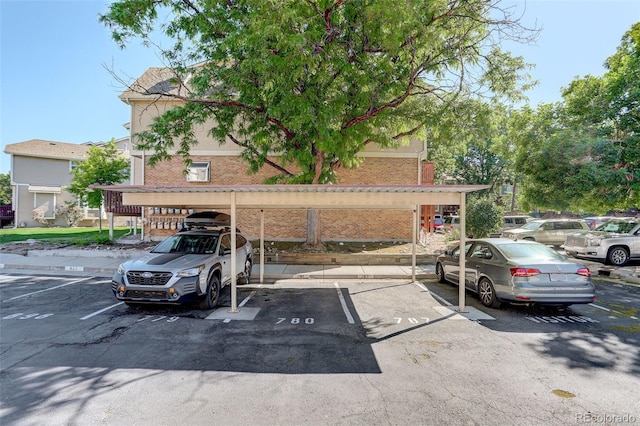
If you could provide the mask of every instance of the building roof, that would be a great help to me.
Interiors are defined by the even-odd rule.
[[[180,95],[185,96],[187,93],[185,87],[179,84],[175,73],[171,68],[161,67],[150,67],[138,78],[118,97],[126,103],[129,99],[147,99],[151,96],[156,98],[162,95]]]
[[[6,145],[4,151],[5,153],[14,155],[55,159],[74,160],[85,160],[88,152],[92,145],[88,144],[78,144],[52,141],[44,140],[34,139],[28,141]]]

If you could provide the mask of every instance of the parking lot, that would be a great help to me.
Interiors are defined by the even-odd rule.
[[[239,312],[231,312],[228,288],[223,293],[222,307],[209,311],[187,306],[130,308],[116,301],[111,292],[109,278],[0,275],[2,373],[1,424],[173,424],[185,422],[192,424],[429,424],[441,423],[544,424],[579,423],[588,416],[631,416],[640,422],[636,398],[640,378],[639,327],[640,293],[637,288],[608,283],[601,293],[607,296],[593,304],[564,309],[518,306],[508,306],[499,310],[485,308],[470,294],[466,314],[456,312],[457,287],[428,280],[413,283],[405,280],[281,280],[274,283],[238,287]]]

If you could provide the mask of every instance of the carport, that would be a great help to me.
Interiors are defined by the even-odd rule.
[[[150,186],[144,185],[110,186],[93,185],[92,188],[121,192],[123,205],[152,206],[161,206],[169,208],[225,209],[230,211],[231,229],[237,229],[237,209],[252,209],[261,211],[260,236],[260,281],[263,282],[264,266],[264,209],[350,209],[370,209],[409,210],[413,211],[412,254],[412,280],[415,281],[416,259],[416,243],[418,220],[417,214],[419,205],[458,205],[460,218],[460,244],[462,248],[465,244],[466,226],[465,222],[467,193],[490,188],[486,185],[231,185],[209,186]],[[236,237],[233,231],[231,237],[232,252],[231,265],[232,284],[231,291],[231,312],[238,312],[237,299]],[[459,298],[458,311],[465,312],[465,257],[460,255]]]

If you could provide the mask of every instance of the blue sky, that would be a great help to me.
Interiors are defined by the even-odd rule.
[[[162,66],[162,62],[152,50],[144,48],[139,42],[134,42],[124,51],[120,50],[111,39],[108,30],[97,21],[98,14],[106,12],[109,2],[88,0],[56,1],[0,0],[0,147],[3,152],[5,145],[35,139],[75,143],[106,141],[128,135],[123,125],[130,120],[130,109],[117,97],[124,89],[104,67],[112,68],[121,76],[135,78],[152,66]],[[578,75],[603,75],[603,61],[615,52],[624,33],[636,22],[640,22],[640,0],[505,0],[503,5],[514,5],[524,13],[523,23],[542,27],[542,33],[536,45],[509,45],[509,50],[537,66],[531,73],[541,84],[528,95],[533,105],[561,100],[560,90]],[[9,156],[1,152],[0,173],[9,172]]]

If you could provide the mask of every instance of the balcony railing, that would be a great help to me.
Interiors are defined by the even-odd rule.
[[[105,191],[104,204],[105,211],[112,213],[116,216],[142,216],[142,206],[122,205],[122,192],[112,191]]]

